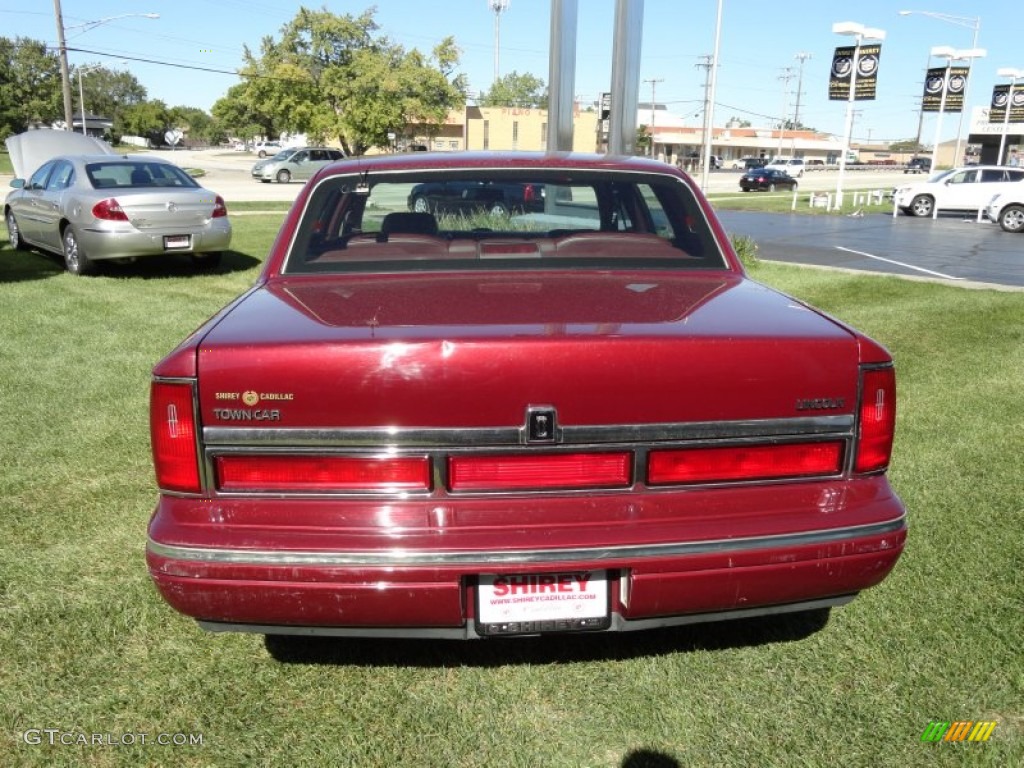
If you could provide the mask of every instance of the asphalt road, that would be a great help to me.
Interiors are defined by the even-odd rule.
[[[759,259],[934,279],[966,286],[974,282],[1024,291],[1024,234],[1004,232],[991,222],[978,223],[972,218],[945,216],[937,219],[871,214],[860,216],[835,216],[719,211],[719,216],[730,235],[747,235],[757,242]]]

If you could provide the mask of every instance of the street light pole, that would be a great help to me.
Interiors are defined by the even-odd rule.
[[[80,105],[82,124],[82,134],[87,136],[86,114],[84,98],[84,93],[82,76],[84,72],[90,71],[96,67],[76,67],[76,73],[78,78]]]
[[[847,103],[843,145],[837,181],[835,207],[838,209],[842,207],[843,185],[851,137],[853,121],[853,107],[856,95],[856,84],[861,43],[866,39],[884,40],[886,32],[880,29],[870,28],[855,22],[839,22],[833,24],[832,30],[834,34],[850,35],[855,38],[855,42]]]
[[[63,103],[66,126],[65,130],[73,131],[73,118],[70,73],[68,63],[65,30],[82,28],[80,34],[106,23],[119,19],[131,17],[141,17],[153,19],[160,19],[159,13],[130,13],[117,15],[68,27],[64,25],[60,0],[54,0],[54,9],[58,40],[58,50],[61,74]]]
[[[902,10],[897,13],[902,16],[915,15],[921,15],[933,18],[966,28],[973,29],[972,49],[977,49],[981,17],[967,17],[937,12],[916,10]],[[969,75],[964,90],[964,105],[961,110],[958,124],[956,144],[954,158],[954,167],[960,164],[960,152],[963,123],[968,104],[968,94],[970,83]]]
[[[941,125],[946,103],[946,98],[949,82],[950,71],[954,60],[965,60],[970,61],[976,58],[984,57],[987,52],[983,49],[956,50],[948,46],[938,46],[931,49],[931,57],[946,58],[947,62],[944,70],[942,91],[938,116],[936,122],[936,129],[931,158],[932,169],[936,168],[938,149],[941,138]],[[958,161],[960,154],[959,135],[952,164],[954,168],[961,164]],[[961,108],[961,119],[966,107],[966,101]],[[967,84],[965,82],[964,93],[964,99],[966,96]]]
[[[1008,90],[1002,129],[999,150],[997,157],[997,163],[1002,164],[1006,162],[1004,155],[1006,146],[1008,131],[1009,118],[1014,99],[1014,90],[1017,80],[1024,78],[1024,70],[1013,68],[1001,68],[997,70],[997,76],[1010,78],[1010,85]]]

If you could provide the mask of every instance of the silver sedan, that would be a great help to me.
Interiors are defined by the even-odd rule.
[[[22,250],[31,246],[62,255],[68,272],[80,275],[94,271],[96,262],[177,253],[191,255],[198,267],[218,264],[221,252],[230,245],[231,229],[224,200],[203,187],[174,163],[148,156],[88,155],[62,155],[43,163],[28,179],[14,178],[3,210],[11,246]]]

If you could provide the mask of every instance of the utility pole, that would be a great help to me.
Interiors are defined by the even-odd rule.
[[[788,99],[789,95],[788,86],[789,81],[795,76],[792,67],[784,67],[778,79],[783,82],[783,104],[782,117],[779,128],[778,156],[781,156],[783,151],[784,136],[786,124],[788,119]]]
[[[655,114],[656,106],[656,84],[665,80],[662,78],[653,78],[643,80],[644,83],[650,83],[652,92],[650,109],[651,107],[651,139],[650,156],[655,157],[655,138],[654,140],[656,118]]]
[[[700,61],[694,67],[705,69],[704,99],[703,112],[702,137],[701,151],[700,156],[703,163],[703,159],[708,153],[707,148],[710,144],[709,129],[710,85],[714,56],[710,54],[706,54],[699,57]]]
[[[54,0],[54,9],[58,35],[59,61],[62,80],[62,88],[63,102],[66,126],[64,130],[73,131],[73,119],[70,78],[61,5],[60,0]]]
[[[804,64],[806,60],[812,58],[812,54],[804,52],[800,52],[794,57],[799,61],[798,74],[798,81],[794,117],[794,127],[798,127],[801,125],[800,120],[800,109],[802,94],[802,80]]]

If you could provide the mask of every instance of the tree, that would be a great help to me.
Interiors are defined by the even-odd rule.
[[[640,125],[636,131],[635,144],[636,154],[641,155],[648,155],[651,151],[653,137],[647,125]]]
[[[223,130],[217,121],[202,109],[185,106],[175,106],[169,110],[170,125],[183,133],[190,144],[216,145],[220,143],[226,138]]]
[[[171,117],[167,107],[160,99],[127,106],[115,121],[114,130],[120,136],[130,135],[148,138],[156,143],[160,143],[164,132],[171,126]]]
[[[889,150],[893,152],[918,152],[923,150],[924,146],[914,139],[908,139],[890,143]]]
[[[216,107],[214,113],[235,123],[273,125],[270,136],[283,131],[308,134],[314,141],[336,136],[348,154],[360,154],[370,146],[389,146],[388,133],[406,135],[414,125],[429,130],[442,124],[449,110],[465,99],[465,77],[454,74],[459,60],[453,38],[444,39],[428,57],[416,50],[408,51],[378,34],[372,8],[357,17],[301,8],[293,20],[282,28],[280,39],[263,38],[258,56],[246,49],[241,74],[246,80],[230,94],[230,101]]]
[[[497,79],[492,85],[490,89],[482,94],[479,102],[480,106],[489,107],[506,107],[547,108],[548,94],[544,81],[528,73],[522,75],[514,71]]]
[[[0,36],[0,139],[23,132],[35,123],[49,124],[63,117],[62,89],[58,56],[49,52],[44,42],[20,37],[12,39]]]
[[[250,90],[247,83],[239,83],[229,88],[227,94],[215,102],[211,110],[213,116],[223,130],[235,136],[248,139],[258,136],[275,137],[281,132],[276,130],[272,118],[260,112],[250,100]]]
[[[72,68],[70,74],[76,115],[81,111],[80,96],[84,96],[85,111],[89,114],[108,118],[116,124],[126,108],[145,102],[147,94],[145,87],[129,72],[110,69],[98,64],[91,64]],[[114,140],[120,136],[115,130]],[[81,79],[81,89],[79,89],[79,75]]]

